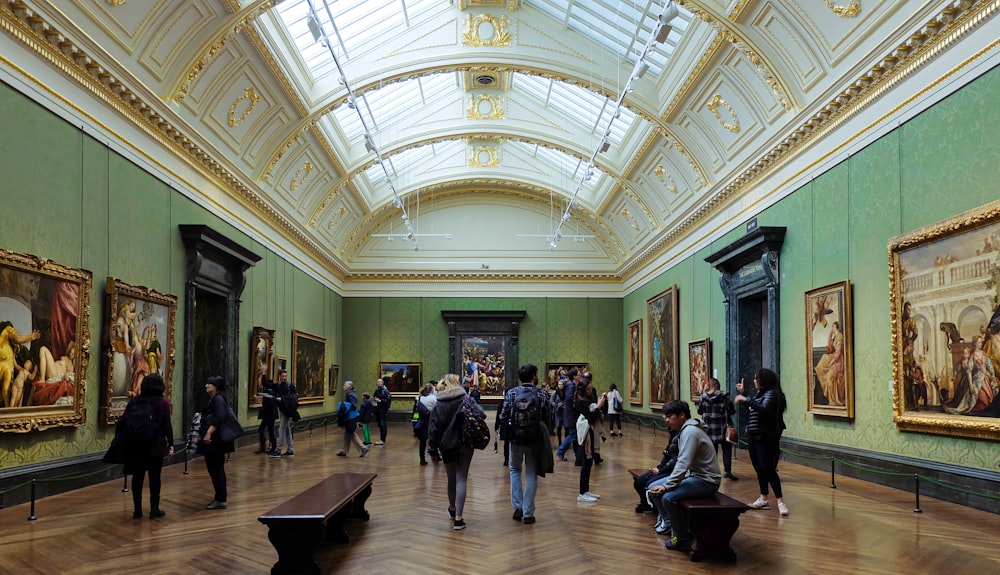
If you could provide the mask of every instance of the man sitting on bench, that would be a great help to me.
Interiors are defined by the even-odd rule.
[[[664,544],[669,550],[691,551],[691,537],[687,513],[681,506],[681,500],[710,496],[718,491],[722,479],[714,445],[700,421],[692,419],[689,405],[683,401],[672,401],[663,407],[663,416],[670,429],[678,432],[678,459],[671,474],[664,483],[650,488],[650,499],[661,515],[665,514],[669,517],[673,536]]]
[[[636,514],[654,510],[647,501],[647,490],[657,482],[667,479],[673,470],[677,457],[678,449],[677,432],[670,430],[669,434],[670,440],[668,446],[664,449],[662,458],[658,465],[650,468],[644,473],[634,478],[634,488],[639,496],[639,502],[635,508]]]

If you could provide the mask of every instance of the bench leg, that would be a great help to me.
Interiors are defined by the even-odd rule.
[[[349,543],[349,535],[343,527],[345,521],[349,518],[367,521],[371,517],[365,508],[365,504],[372,492],[372,488],[369,484],[365,489],[360,492],[352,501],[336,512],[326,522],[325,541],[329,543]]]
[[[739,525],[738,515],[728,514],[711,514],[706,513],[691,515],[691,528],[696,541],[696,548],[691,553],[690,557],[691,561],[701,561],[736,562],[736,554],[730,545],[731,538],[737,530]]]
[[[269,525],[268,538],[278,554],[278,560],[271,569],[271,575],[289,575],[293,574],[320,575],[320,569],[318,564],[314,559],[314,555],[317,548],[322,541],[323,531],[321,522],[299,524],[295,525],[286,525],[274,524]]]

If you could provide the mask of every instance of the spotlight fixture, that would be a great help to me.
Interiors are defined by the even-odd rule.
[[[640,61],[633,76],[634,79],[640,79],[647,73],[649,69],[649,65],[644,61]]]

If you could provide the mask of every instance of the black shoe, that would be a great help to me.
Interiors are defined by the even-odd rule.
[[[269,457],[274,458],[281,458],[281,454],[278,450],[274,450],[269,453],[268,452]]]
[[[294,454],[293,450],[289,449],[281,456],[286,457],[292,457],[295,455]]]
[[[737,481],[740,479],[731,473],[727,472],[723,474],[723,477],[729,480],[733,481]]]
[[[419,464],[422,465],[426,465],[429,463],[425,460],[421,460]]]
[[[464,530],[466,527],[466,523],[462,520],[454,520],[453,525],[453,529],[457,531],[458,530]]]
[[[160,510],[152,510],[149,515],[150,519],[157,519],[165,516],[165,512]]]
[[[449,507],[448,509],[448,513],[451,518],[454,518],[456,514],[456,509]]]
[[[520,509],[518,509],[514,511],[512,519],[516,521],[520,521],[524,518],[523,514],[523,511]]]
[[[135,510],[133,513],[133,519],[141,519],[143,516],[143,512],[140,510]]]
[[[533,524],[536,522],[536,518],[533,516],[527,516],[523,517],[522,522],[524,524]]]
[[[652,509],[649,505],[644,502],[636,505],[635,509],[635,513],[644,513],[650,511],[652,511]]]
[[[594,460],[594,464],[596,465],[600,465],[604,462],[603,458],[599,455],[595,454],[593,458]]]

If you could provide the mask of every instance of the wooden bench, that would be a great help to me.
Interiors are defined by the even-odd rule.
[[[349,538],[342,526],[348,517],[369,520],[369,514],[365,509],[365,503],[372,492],[372,482],[378,475],[363,473],[341,473],[332,475],[270,511],[258,517],[258,521],[269,527],[268,538],[277,552],[278,560],[271,569],[271,575],[294,574],[319,575],[320,569],[314,558],[315,551],[321,543],[347,542]]]
[[[695,548],[690,554],[691,561],[705,561],[736,562],[736,554],[729,544],[739,525],[739,515],[749,510],[748,506],[724,494],[718,492],[711,496],[691,499],[681,501],[681,506],[688,512],[690,527],[695,539]],[[628,471],[634,479],[645,473],[647,469],[629,469]]]

